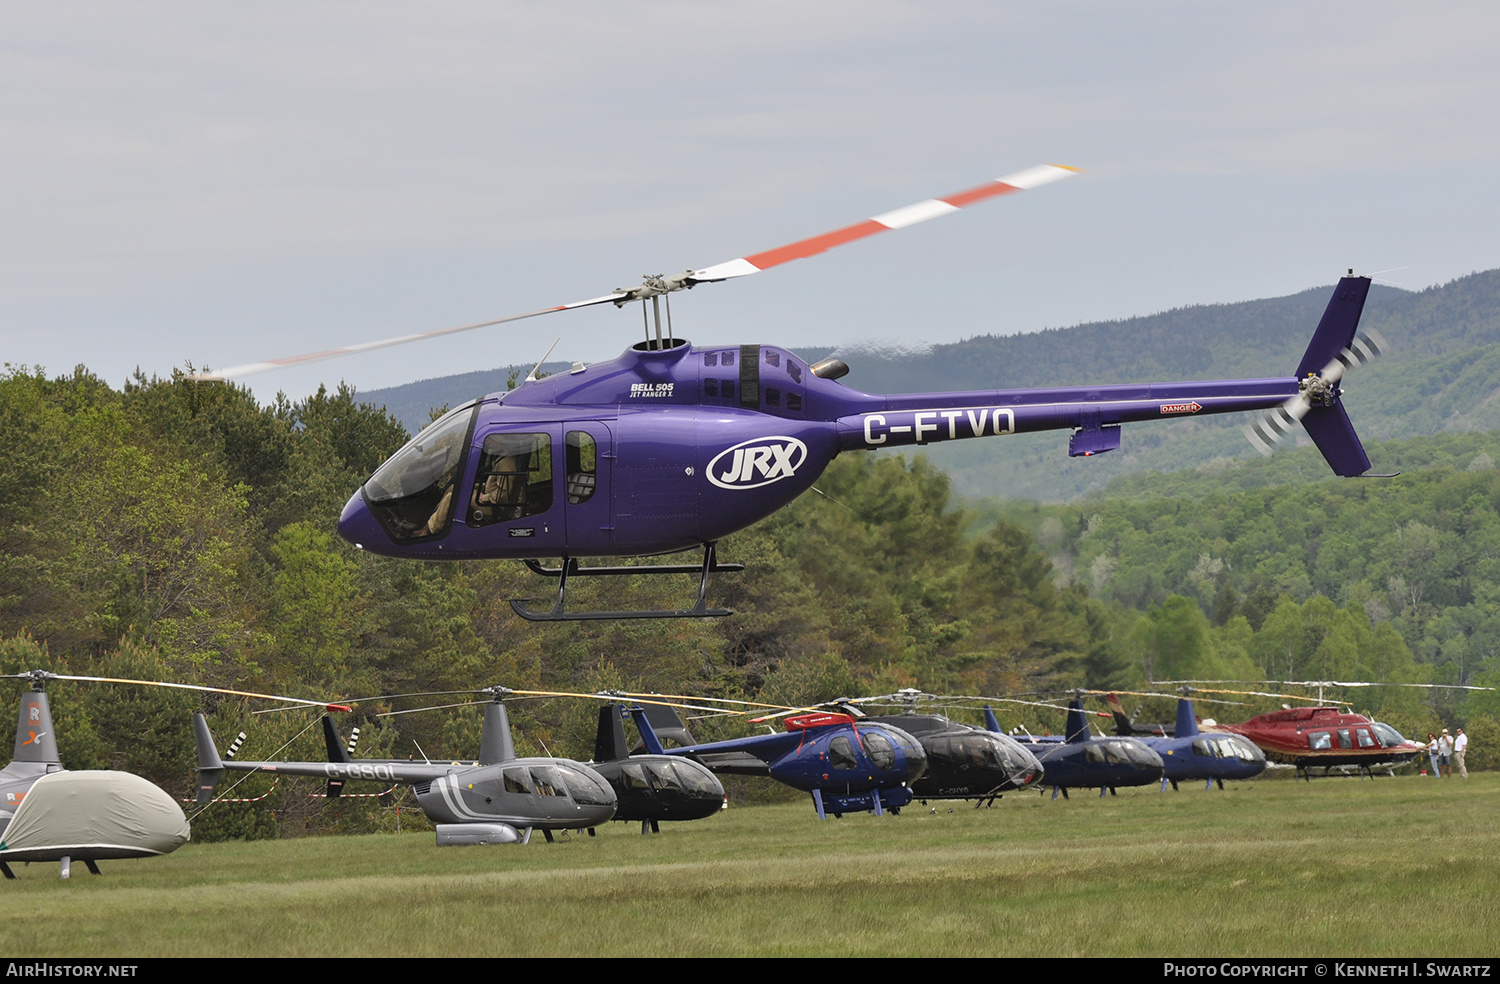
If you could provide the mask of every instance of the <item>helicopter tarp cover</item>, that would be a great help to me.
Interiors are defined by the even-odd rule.
[[[171,853],[190,838],[190,827],[179,805],[163,790],[137,775],[116,771],[65,771],[42,776],[30,790],[0,840],[0,861],[30,861],[53,860],[66,856],[79,860],[142,857]]]

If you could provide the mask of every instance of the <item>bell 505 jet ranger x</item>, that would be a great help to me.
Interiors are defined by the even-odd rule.
[[[1070,429],[1069,455],[1089,456],[1117,449],[1122,423],[1249,411],[1270,412],[1247,432],[1265,454],[1301,422],[1338,475],[1364,475],[1371,466],[1339,400],[1343,372],[1378,352],[1378,340],[1355,334],[1371,280],[1351,275],[1341,280],[1307,351],[1291,375],[1259,379],[890,395],[868,395],[838,383],[849,367],[835,358],[811,365],[787,349],[759,344],[697,348],[672,334],[669,303],[663,338],[660,301],[676,291],[748,275],[886,230],[903,228],[991,197],[1038,187],[1072,175],[1076,168],[1034,167],[945,198],[927,200],[773,250],[665,277],[590,299],[486,322],[202,374],[198,379],[220,379],[597,304],[651,303],[657,328],[615,360],[537,380],[534,371],[518,389],[466,403],[435,422],[385,462],[349,500],[338,522],[342,537],[371,553],[421,559],[507,558],[524,560],[534,572],[559,579],[551,610],[534,610],[522,599],[511,602],[517,613],[530,620],[724,616],[731,612],[705,603],[708,574],[742,568],[717,563],[715,543],[780,509],[810,487],[837,454],[1053,429]],[[697,603],[682,610],[569,612],[564,603],[569,576],[693,572],[700,576]],[[584,568],[578,558],[648,556],[702,548],[701,564]],[[562,558],[553,569],[538,561]]]

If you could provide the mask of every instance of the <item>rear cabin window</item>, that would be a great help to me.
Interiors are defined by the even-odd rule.
[[[551,437],[544,433],[503,433],[485,437],[480,461],[469,503],[468,525],[478,527],[494,523],[521,519],[548,511],[553,503]]]
[[[571,431],[566,434],[566,452],[567,500],[570,505],[576,505],[587,501],[593,497],[597,482],[597,445],[595,439],[586,432]]]

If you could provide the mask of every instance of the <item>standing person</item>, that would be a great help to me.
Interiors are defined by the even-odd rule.
[[[1438,760],[1439,766],[1442,771],[1442,776],[1451,778],[1451,757],[1453,749],[1453,742],[1448,729],[1444,728],[1438,742],[1439,750]]]
[[[1467,779],[1465,757],[1468,740],[1463,728],[1457,728],[1453,748],[1453,762],[1458,768],[1460,777]]]
[[[1439,777],[1438,764],[1438,753],[1439,745],[1437,737],[1434,733],[1429,733],[1429,741],[1427,745],[1427,750],[1429,757],[1431,770],[1431,774],[1435,777]]]

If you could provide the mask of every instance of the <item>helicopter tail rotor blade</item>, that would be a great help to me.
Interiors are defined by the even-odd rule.
[[[886,231],[899,229],[951,213],[989,198],[1039,187],[1076,174],[1081,169],[1060,165],[1041,165],[991,181],[983,185],[941,198],[930,199],[887,212],[853,225],[762,252],[724,262],[692,272],[687,279],[689,284],[721,281],[750,275],[791,261],[816,255],[840,245]]]

